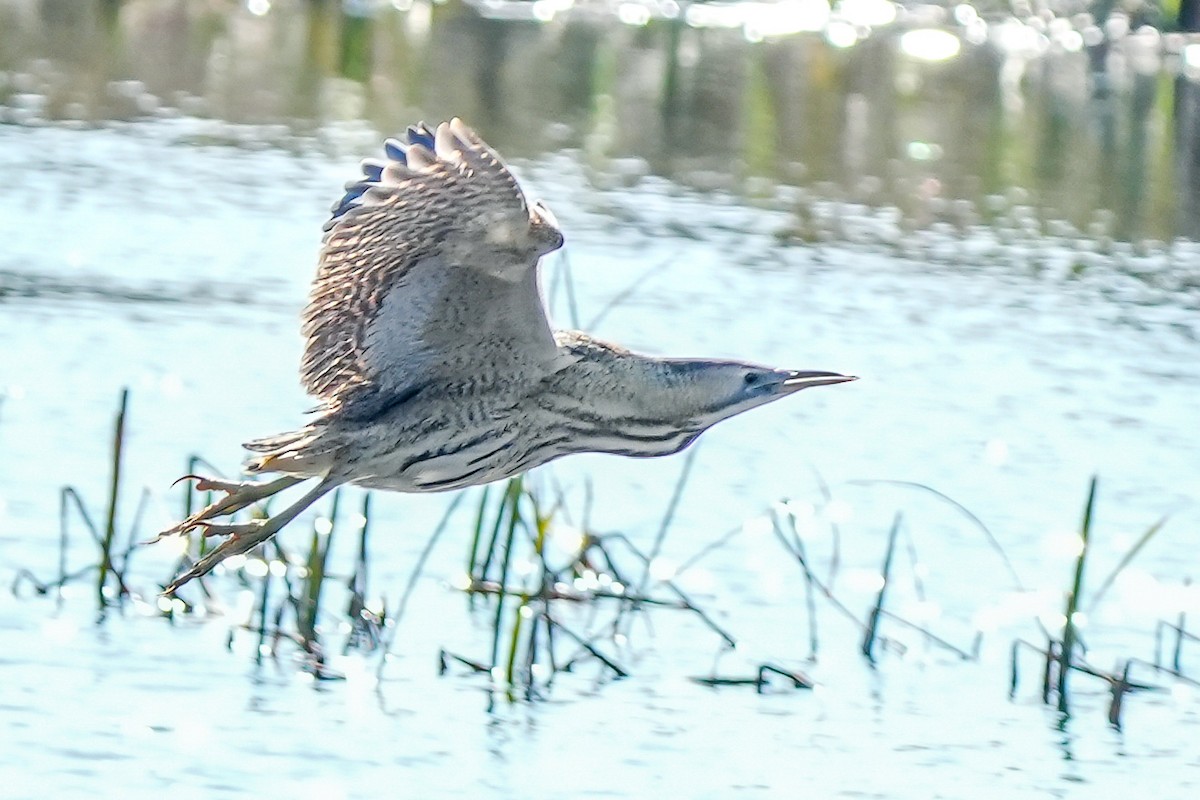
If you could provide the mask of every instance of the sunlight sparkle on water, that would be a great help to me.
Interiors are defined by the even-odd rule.
[[[769,535],[773,528],[773,524],[770,518],[763,516],[759,516],[748,519],[743,523],[742,530],[742,534],[746,537],[752,539],[765,537]]]
[[[854,25],[844,21],[834,20],[829,23],[825,30],[825,39],[832,46],[843,49],[854,46],[858,40],[858,34],[857,29]]]
[[[816,508],[812,503],[805,501],[788,500],[780,503],[779,506],[780,510],[795,517],[797,520],[814,518],[816,514]]]
[[[253,15],[261,17],[269,13],[271,6],[270,0],[247,0],[247,10]]]
[[[1007,443],[1003,439],[995,438],[987,442],[984,449],[984,460],[988,465],[996,467],[1004,465],[1009,459],[1009,448]]]
[[[159,391],[165,396],[169,398],[177,398],[183,395],[184,387],[184,383],[182,377],[177,373],[166,373],[159,380]]]
[[[848,522],[854,515],[854,511],[853,507],[849,502],[839,499],[835,499],[828,504],[825,509],[825,514],[829,521],[834,523],[841,524]]]
[[[1200,70],[1200,43],[1187,44],[1183,49],[1183,62],[1187,68],[1195,70]]]
[[[266,561],[256,558],[247,560],[244,570],[249,576],[256,578],[262,578],[268,575],[270,568]]]
[[[657,581],[667,581],[674,577],[676,573],[677,565],[672,561],[663,557],[656,557],[649,563],[649,573],[652,578]]]
[[[548,538],[551,545],[564,556],[574,556],[582,549],[585,541],[585,535],[583,531],[573,526],[567,525],[556,525],[551,528]]]
[[[345,787],[338,780],[331,778],[315,778],[305,780],[294,787],[294,791],[288,794],[296,794],[303,798],[311,798],[311,800],[344,800],[349,796]]]
[[[618,6],[617,15],[620,21],[627,25],[639,27],[647,25],[651,18],[650,10],[640,3],[623,3]]]
[[[1045,612],[1038,614],[1038,618],[1045,627],[1052,631],[1058,631],[1064,629],[1066,622],[1066,617],[1063,613],[1046,610]]]
[[[713,591],[717,584],[716,578],[710,570],[702,567],[692,567],[679,576],[684,582],[686,586],[690,591],[707,593]]]
[[[885,581],[881,573],[867,569],[850,569],[845,572],[845,583],[852,591],[866,593],[876,593],[884,587]]]
[[[44,621],[41,626],[42,634],[45,639],[55,644],[62,645],[71,642],[77,635],[79,630],[77,625],[70,620],[59,618],[52,618]]]
[[[596,572],[590,569],[585,569],[580,576],[575,579],[575,589],[582,591],[595,591],[600,585]]]
[[[247,618],[253,610],[256,598],[254,592],[248,589],[238,592],[235,601],[234,616],[240,618]]]
[[[938,144],[919,141],[913,141],[908,144],[906,151],[909,158],[916,161],[936,161],[942,156],[943,150]]]
[[[187,536],[181,535],[171,535],[156,543],[156,548],[162,549],[164,553],[174,556],[180,556],[187,552],[189,544],[189,540]]]
[[[822,30],[828,22],[830,14],[828,4],[823,0],[782,0],[774,3],[757,3],[745,2],[741,4],[746,10],[746,16],[743,27],[744,36],[748,41],[757,42],[767,38],[787,36],[802,32],[814,32]]]
[[[1073,531],[1054,531],[1045,535],[1042,544],[1044,551],[1049,555],[1068,558],[1077,558],[1084,550],[1084,541],[1078,533]]]
[[[889,0],[841,0],[836,7],[836,11],[839,16],[854,25],[871,28],[884,26],[894,22],[897,16],[897,6]]]
[[[900,38],[900,51],[915,59],[933,62],[945,61],[955,57],[961,52],[961,42],[955,34],[942,29],[929,28],[906,31]]]

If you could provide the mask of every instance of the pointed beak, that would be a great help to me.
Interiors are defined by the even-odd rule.
[[[832,372],[818,371],[785,371],[783,380],[780,385],[782,390],[788,393],[811,387],[837,384],[858,380],[857,376],[850,376]]]

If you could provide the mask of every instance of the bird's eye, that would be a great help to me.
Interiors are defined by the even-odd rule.
[[[757,385],[759,381],[759,376],[755,373],[749,373],[744,376],[744,383],[747,387],[751,387]]]

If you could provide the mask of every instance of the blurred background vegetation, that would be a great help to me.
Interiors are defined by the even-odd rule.
[[[807,186],[823,198],[898,209],[906,226],[967,225],[1022,205],[1035,208],[1034,222],[1061,222],[1084,236],[1160,242],[1200,236],[1200,41],[1194,34],[1197,4],[1065,0],[896,5],[885,0],[678,3],[674,0],[392,0],[205,0],[8,0],[0,5],[0,120],[25,124],[41,118],[87,126],[114,120],[191,115],[262,127],[212,129],[252,147],[286,143],[290,137],[330,137],[341,127],[395,131],[417,117],[463,116],[511,159],[571,148],[618,167],[607,181],[659,175],[701,188],[771,196],[775,183]],[[798,235],[850,235],[803,229]]]

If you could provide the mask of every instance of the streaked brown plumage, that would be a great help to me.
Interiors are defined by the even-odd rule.
[[[504,479],[567,454],[592,451],[642,457],[678,452],[718,421],[804,388],[854,380],[837,373],[778,370],[735,361],[651,358],[593,339],[580,331],[552,331],[538,289],[538,259],[562,246],[562,235],[550,212],[539,202],[529,203],[509,170],[481,139],[457,119],[430,129],[422,124],[409,129],[405,141],[386,142],[387,162],[364,162],[365,179],[349,184],[328,225],[303,329],[307,341],[300,372],[304,387],[321,402],[313,420],[300,430],[249,442],[246,447],[257,454],[248,471],[283,473],[270,483],[230,483],[197,477],[199,487],[225,491],[226,497],[161,534],[180,533],[196,527],[226,540],[167,587],[168,594],[235,553],[243,553],[266,540],[331,488],[343,483],[411,492],[443,491]],[[312,477],[318,482],[293,504],[266,521],[220,525],[213,521]]]

